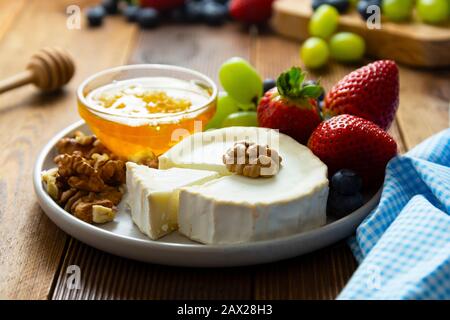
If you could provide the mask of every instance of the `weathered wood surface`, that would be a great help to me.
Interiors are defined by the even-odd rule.
[[[0,78],[5,78],[23,70],[30,56],[41,47],[57,45],[68,49],[76,59],[77,69],[75,77],[62,93],[46,96],[39,94],[36,88],[28,86],[0,95],[0,144],[2,148],[0,158],[0,298],[22,298],[45,299],[51,296],[55,275],[64,256],[67,236],[49,220],[40,208],[34,196],[31,179],[32,170],[37,154],[52,135],[77,119],[75,92],[77,85],[87,76],[104,68],[125,63],[129,56],[129,49],[133,46],[137,30],[135,26],[124,24],[121,19],[109,19],[102,30],[70,30],[66,28],[66,7],[74,1],[51,1],[29,0],[25,1],[1,1],[0,6]],[[84,1],[79,4],[83,6],[96,1]]]
[[[59,130],[78,119],[75,104],[75,91],[78,84],[87,76],[101,69],[126,63],[168,63],[194,68],[217,80],[217,71],[222,61],[231,56],[241,56],[250,60],[264,76],[275,76],[286,67],[300,63],[298,55],[299,43],[274,36],[268,32],[249,31],[232,24],[219,28],[168,25],[152,31],[139,32],[135,25],[126,24],[121,17],[108,17],[103,28],[93,29],[69,30],[65,27],[66,21],[65,9],[72,1],[29,0],[25,1],[0,1],[0,79],[21,71],[32,53],[43,46],[58,45],[67,48],[77,60],[77,73],[69,86],[60,94],[42,97],[34,87],[25,87],[0,96],[0,210],[0,298],[63,299],[156,299],[179,298],[229,299],[236,298],[251,299],[282,298],[333,299],[346,283],[356,267],[356,263],[344,242],[304,256],[273,264],[242,268],[214,269],[188,269],[145,264],[109,255],[85,245],[67,236],[48,219],[38,205],[32,189],[31,173],[37,153],[47,140]],[[391,132],[399,143],[400,150],[405,151],[434,133],[448,127],[449,71],[418,71],[401,67],[401,106]],[[352,68],[331,64],[329,68],[321,73],[310,73],[314,77],[321,77],[326,90]],[[68,265],[78,265],[81,270],[81,290],[68,290],[66,284]],[[82,8],[97,1],[79,1]]]

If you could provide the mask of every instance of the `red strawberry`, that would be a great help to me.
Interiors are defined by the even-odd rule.
[[[397,145],[393,138],[386,132],[372,122],[356,116],[344,114],[332,118],[321,123],[313,132],[308,142],[308,146],[316,156],[318,156],[328,167],[330,177],[338,170],[345,168],[353,170],[360,174],[366,186],[380,183],[383,179],[386,165],[390,159],[396,155],[397,151]]]
[[[390,60],[380,60],[365,66],[350,73],[337,83],[328,93],[325,98],[325,102],[323,110],[323,114],[325,118],[340,114],[349,114],[356,115],[371,121],[378,125],[383,129],[388,129],[393,120],[399,104],[399,74],[397,66],[395,62]]]
[[[183,0],[140,0],[140,5],[143,7],[151,7],[157,10],[169,10],[177,7],[183,5],[185,1]]]
[[[229,6],[230,15],[235,19],[242,22],[249,23],[256,23],[254,24],[262,23],[268,20],[272,13],[272,4],[275,0],[232,0]]]
[[[261,100],[257,108],[258,122],[261,127],[273,128],[292,137],[301,143],[305,144],[312,132],[321,122],[321,118],[318,110],[316,98],[322,94],[323,90],[319,85],[313,84],[304,85],[305,74],[299,67],[294,67],[289,70],[278,77],[276,87],[268,91]]]

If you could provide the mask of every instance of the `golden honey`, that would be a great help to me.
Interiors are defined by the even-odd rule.
[[[158,156],[166,151],[178,142],[182,137],[202,129],[214,114],[216,101],[213,95],[213,89],[195,82],[166,77],[143,77],[117,81],[97,87],[88,92],[84,92],[83,98],[78,100],[78,107],[81,117],[86,121],[93,132],[109,149],[120,156],[136,161],[154,154]]]

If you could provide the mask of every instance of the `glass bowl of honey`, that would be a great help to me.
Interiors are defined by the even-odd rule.
[[[196,71],[182,67],[167,65],[147,64],[143,65],[129,65],[108,69],[95,74],[84,81],[77,90],[78,108],[80,116],[84,119],[94,134],[114,153],[129,160],[138,161],[153,156],[158,156],[169,149],[184,137],[195,132],[201,131],[215,113],[218,90],[214,82],[208,77]]]

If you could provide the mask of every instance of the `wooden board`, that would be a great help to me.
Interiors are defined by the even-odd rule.
[[[405,64],[421,67],[437,67],[450,66],[450,22],[440,26],[427,25],[415,20],[407,23],[394,23],[381,19],[381,29],[368,29],[366,24],[355,10],[351,8],[349,12],[340,16],[339,30],[354,32],[366,38],[367,52],[370,56],[378,58],[389,58]],[[274,29],[280,34],[302,40],[309,38],[308,25],[312,12],[310,0],[279,0],[274,3],[274,15],[272,21]]]

